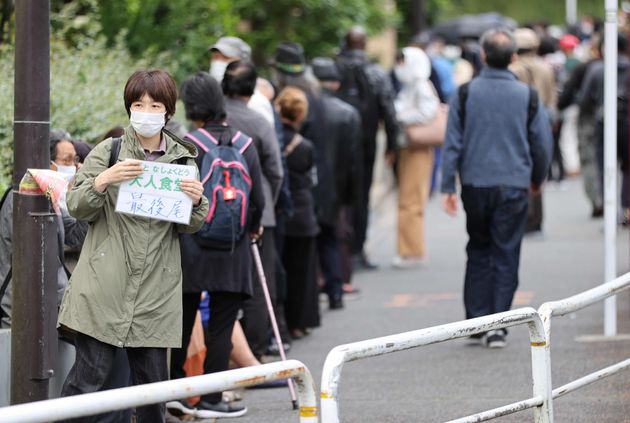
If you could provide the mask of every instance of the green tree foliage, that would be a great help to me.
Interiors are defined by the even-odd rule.
[[[346,30],[355,24],[364,25],[372,33],[395,21],[395,14],[384,6],[385,0],[216,0],[205,2],[194,0],[129,0],[113,2],[106,0],[98,0],[98,17],[104,33],[110,42],[123,30],[127,31],[125,41],[133,56],[151,58],[160,53],[169,54],[178,80],[199,69],[207,69],[209,62],[208,47],[222,35],[233,35],[241,37],[251,45],[254,51],[254,60],[259,65],[266,65],[278,43],[284,40],[296,41],[303,45],[309,57],[322,54],[333,54]]]

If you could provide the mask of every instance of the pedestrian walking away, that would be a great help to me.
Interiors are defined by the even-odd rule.
[[[514,57],[516,45],[513,33],[503,28],[487,31],[482,38],[482,55],[487,65],[478,78],[461,87],[450,101],[447,131],[443,152],[442,201],[446,212],[454,216],[458,209],[455,179],[458,174],[461,182],[461,197],[466,215],[466,226],[469,237],[467,248],[467,261],[464,284],[464,302],[467,319],[509,310],[517,287],[521,243],[527,220],[528,191],[539,192],[546,175],[551,157],[552,141],[551,128],[548,117],[534,90],[519,81],[507,68]],[[489,347],[503,347],[506,333],[504,328],[487,334],[486,342]]]

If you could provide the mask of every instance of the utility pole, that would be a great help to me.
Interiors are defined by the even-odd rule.
[[[412,35],[415,35],[426,29],[427,25],[426,12],[426,0],[412,0]]]
[[[15,3],[15,82],[13,200],[12,307],[11,352],[11,403],[15,404],[48,399],[49,380],[52,376],[57,346],[56,326],[57,280],[57,268],[56,263],[58,255],[56,214],[50,213],[50,203],[42,192],[18,192],[18,187],[27,168],[50,168],[49,137],[50,39],[49,0],[20,0]]]

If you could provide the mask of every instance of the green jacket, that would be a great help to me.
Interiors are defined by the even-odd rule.
[[[118,347],[180,347],[182,324],[182,274],[178,232],[194,233],[201,227],[208,212],[208,200],[203,196],[200,206],[194,207],[189,226],[164,221],[116,213],[115,208],[119,185],[110,185],[103,194],[94,189],[94,178],[108,168],[111,149],[111,140],[105,140],[94,148],[77,174],[74,185],[66,195],[69,213],[77,219],[91,222],[78,263],[73,273],[61,304],[58,324]],[[193,145],[166,135],[167,153],[156,162],[173,162],[182,157],[188,157],[187,164],[195,166],[196,149]],[[118,161],[128,158],[145,160],[145,153],[130,126],[123,137]]]

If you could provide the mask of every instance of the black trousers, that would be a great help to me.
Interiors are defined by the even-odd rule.
[[[120,350],[112,345],[104,343],[82,333],[78,333],[75,340],[76,356],[75,362],[62,388],[61,397],[77,395],[95,392],[102,390],[113,368],[116,352]],[[137,385],[163,381],[168,379],[167,370],[167,357],[166,348],[126,348],[133,385]],[[164,402],[142,407],[138,407],[136,411],[138,423],[157,423],[164,422],[165,410]],[[98,415],[69,420],[74,423],[92,423],[98,421]]]
[[[366,240],[369,215],[370,189],[372,184],[374,163],[376,155],[376,142],[374,139],[372,143],[366,143],[364,139],[362,155],[361,184],[359,188],[359,197],[353,210],[353,220],[354,232],[353,253],[357,254],[362,252]]]
[[[243,302],[243,317],[240,321],[249,344],[250,348],[256,357],[260,357],[266,353],[269,342],[269,337],[270,321],[264,295],[258,275],[255,264],[252,259],[252,264],[253,296]],[[262,239],[262,244],[259,250],[269,292],[271,297],[272,303],[275,307],[277,298],[276,285],[276,265],[277,267],[274,229],[265,227]],[[279,323],[284,322],[284,317]],[[276,317],[278,321],[278,315],[276,312]]]
[[[329,299],[341,299],[343,294],[342,285],[343,285],[341,253],[340,253],[335,226],[320,224],[321,231],[317,237],[317,246],[320,265],[325,281],[325,289]]]
[[[509,310],[518,284],[518,274],[521,243],[525,229],[527,217],[528,194],[526,189],[500,187],[478,188],[464,185],[461,196],[467,219],[466,224],[469,240],[466,249],[468,258],[467,262],[464,289],[464,300],[466,311],[466,318],[473,318]]]
[[[206,374],[228,370],[229,364],[229,359],[232,348],[231,338],[238,311],[242,303],[242,297],[241,293],[219,292],[209,292],[209,298],[210,318],[204,334],[205,344],[207,349],[204,364],[204,373]],[[174,379],[186,377],[184,366],[187,356],[187,351],[202,293],[183,293],[183,317],[182,348],[175,348],[171,350],[170,377]],[[213,403],[221,401],[221,393],[212,393],[202,396],[202,400]]]

